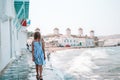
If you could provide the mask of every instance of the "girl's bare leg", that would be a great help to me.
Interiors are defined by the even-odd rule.
[[[42,72],[43,68],[42,70],[42,65],[39,66],[40,70],[40,78],[42,78]]]
[[[38,70],[38,65],[36,65],[36,69],[37,77],[39,75]]]

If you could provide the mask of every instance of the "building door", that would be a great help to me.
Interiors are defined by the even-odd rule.
[[[82,46],[82,42],[80,42],[79,45]]]

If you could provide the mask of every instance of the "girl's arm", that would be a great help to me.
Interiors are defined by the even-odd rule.
[[[43,39],[42,40],[42,48],[44,55],[44,59],[46,59],[45,50],[45,43]]]
[[[34,62],[34,45],[33,44],[34,40],[32,43],[32,59]]]

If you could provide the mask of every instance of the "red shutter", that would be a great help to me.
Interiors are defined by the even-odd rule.
[[[27,25],[27,21],[26,20],[22,20],[21,23],[22,26],[26,27]]]

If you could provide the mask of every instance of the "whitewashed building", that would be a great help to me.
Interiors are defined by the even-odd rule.
[[[26,44],[27,36],[26,36],[27,34],[25,28],[21,27],[23,26],[25,26],[21,24],[21,20],[23,19],[27,19],[28,17],[28,10],[26,10],[26,12],[23,11],[23,9],[30,9],[28,8],[29,6],[29,0],[0,0],[0,72],[14,59],[21,54],[21,50],[24,48],[26,48]],[[23,18],[23,14],[24,12],[24,16]],[[24,29],[25,31],[22,30]],[[27,18],[26,16],[27,14]],[[26,3],[28,4],[25,4]]]
[[[59,33],[59,29],[57,28],[56,27],[53,31],[53,34],[45,36],[44,35],[44,39],[46,43],[47,48],[48,47],[51,46],[55,45],[53,46],[69,47],[95,47],[94,38],[94,31],[90,32],[90,36],[84,36],[83,33],[83,29],[81,28],[78,29],[78,33],[79,31],[78,35],[72,35],[71,33],[71,29],[69,28],[66,29],[66,33],[67,34],[63,35]]]
[[[62,37],[58,39],[58,43],[63,46],[67,46],[76,47],[94,47],[95,46],[94,43],[94,39],[90,38],[82,37]]]

